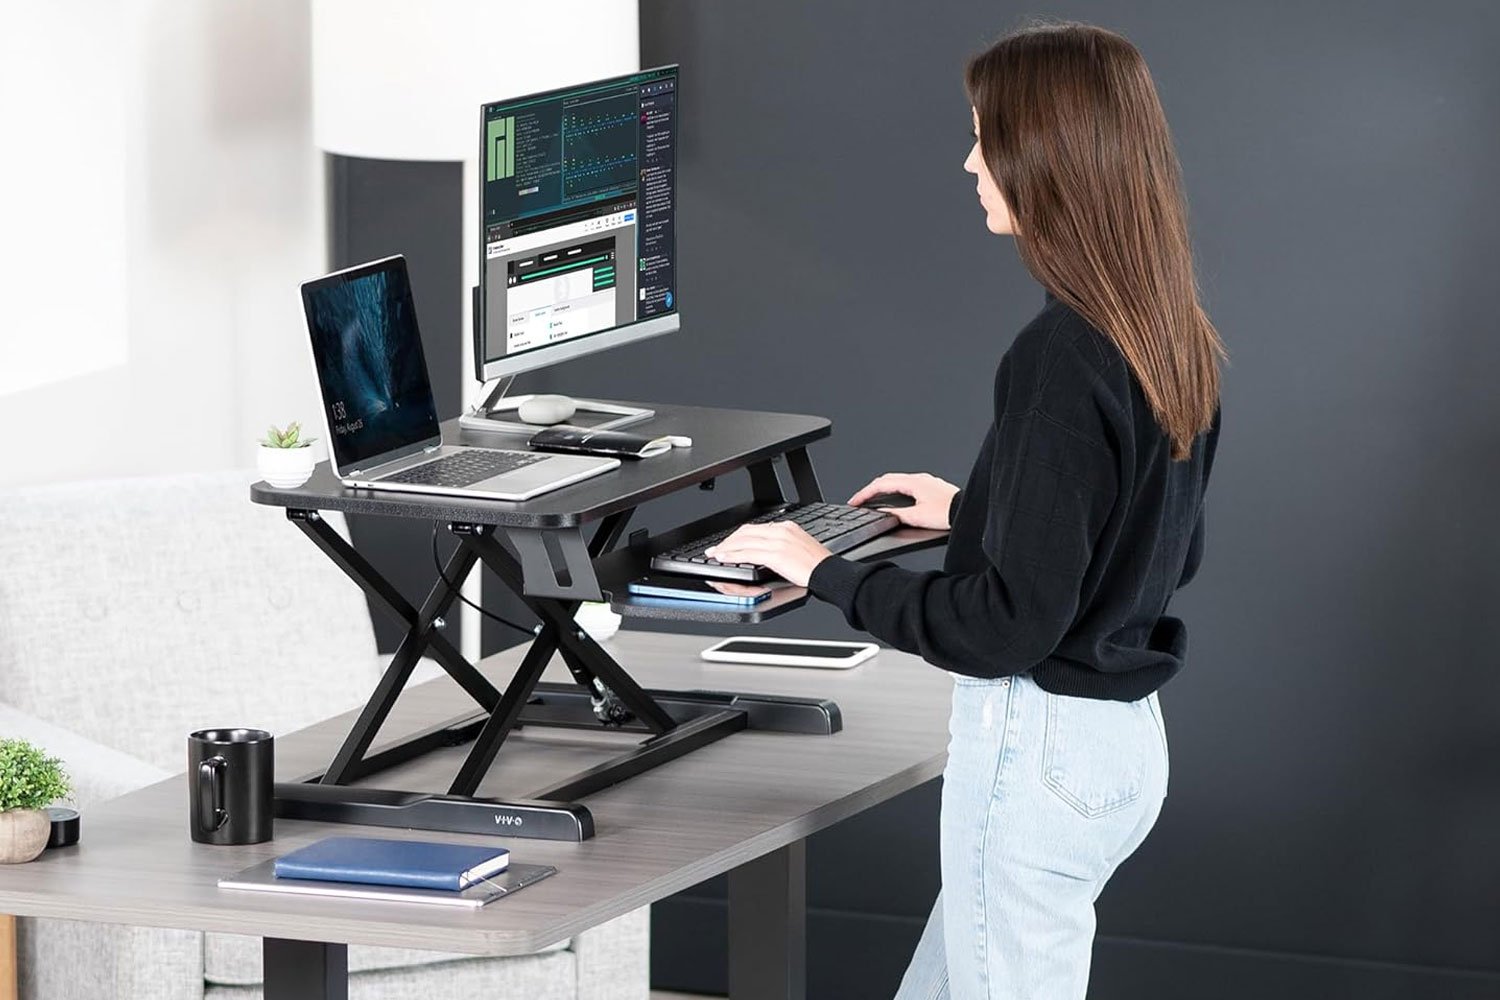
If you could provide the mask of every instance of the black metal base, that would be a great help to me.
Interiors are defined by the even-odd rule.
[[[579,841],[594,835],[593,817],[586,807],[570,800],[582,798],[743,729],[810,734],[833,734],[842,728],[838,706],[828,700],[718,692],[672,692],[648,691],[679,723],[665,733],[646,739],[634,749],[583,772],[513,800],[356,787],[321,783],[321,771],[275,786],[276,815],[283,818],[469,833],[503,833],[510,837]],[[363,777],[417,758],[437,748],[459,746],[473,740],[489,718],[481,712],[458,717],[418,732],[361,759],[356,777]],[[534,697],[520,714],[520,724],[599,731],[589,696],[570,684],[537,684]],[[617,727],[621,732],[650,734],[644,725],[634,722]]]
[[[505,836],[578,842],[594,836],[594,821],[587,807],[572,803],[532,801],[514,801],[306,783],[277,783],[274,788],[276,813],[279,818],[465,833],[501,834]]]
[[[729,709],[744,712],[747,717],[746,728],[752,730],[830,736],[843,728],[838,704],[826,699],[711,691],[675,691],[649,689],[645,692],[675,720],[687,720],[705,712]],[[589,695],[572,685],[541,683],[535,689],[536,696],[521,713],[520,723],[598,729],[599,725],[592,715]],[[646,730],[636,724],[618,727],[627,731]]]
[[[648,691],[572,620],[581,598],[600,596],[592,562],[616,545],[633,511],[625,510],[604,518],[585,547],[580,530],[497,529],[485,524],[449,524],[459,545],[420,607],[413,607],[315,511],[291,508],[287,517],[378,603],[409,626],[408,631],[358,719],[325,772],[275,786],[276,815],[285,818],[580,841],[593,836],[593,817],[575,801],[745,729],[829,735],[842,728],[838,706],[827,700],[707,691]],[[442,636],[443,619],[464,577],[481,561],[540,619],[534,639],[505,690],[500,692]],[[618,757],[511,801],[478,797],[476,791],[508,735],[526,725],[640,733],[647,738]],[[422,655],[429,651],[482,709],[417,733],[372,753],[371,746]],[[353,783],[440,747],[471,746],[446,795],[349,786]],[[822,496],[804,448],[787,453],[801,501]],[[757,499],[781,494],[769,461],[748,467]],[[554,654],[560,655],[577,685],[541,684],[539,678]]]

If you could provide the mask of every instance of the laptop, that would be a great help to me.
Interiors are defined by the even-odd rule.
[[[301,289],[332,458],[339,480],[350,487],[514,501],[525,500],[618,468],[620,459],[450,445],[443,442],[421,341],[405,258],[397,255],[346,269],[303,283]]]

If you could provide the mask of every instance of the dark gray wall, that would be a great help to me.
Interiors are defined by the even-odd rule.
[[[326,157],[329,269],[337,269],[397,253],[406,255],[430,375],[440,418],[456,417],[462,409],[461,335],[462,277],[461,264],[462,164],[450,162],[392,161],[330,155]],[[417,607],[437,578],[432,567],[431,525],[356,514],[348,518],[353,544]],[[518,623],[530,620],[527,610],[503,589],[489,571],[483,569],[487,608]],[[393,654],[406,628],[370,602],[380,651]],[[482,624],[484,651],[493,652],[519,641],[516,631],[486,619]],[[457,646],[461,640],[460,614],[455,610],[447,615],[449,637]],[[445,532],[439,531],[439,553],[444,559],[454,546]]]
[[[992,365],[1041,300],[1007,241],[986,235],[962,160],[968,145],[961,60],[1027,14],[1079,17],[1127,32],[1150,60],[1182,154],[1207,303],[1234,355],[1226,376],[1224,437],[1211,494],[1210,552],[1201,576],[1175,604],[1193,631],[1190,668],[1162,693],[1173,750],[1172,791],[1158,828],[1103,895],[1092,997],[1500,997],[1500,680],[1486,627],[1499,600],[1500,533],[1486,515],[1500,491],[1500,397],[1490,388],[1500,357],[1489,272],[1500,259],[1500,201],[1493,192],[1500,117],[1500,8],[1486,3],[1163,4],[1144,0],[1019,8],[962,0],[939,4],[642,2],[643,61],[683,63],[680,237],[683,333],[527,378],[519,388],[818,412],[835,418],[835,438],[813,450],[831,496],[889,468],[963,476],[983,431]],[[935,785],[815,837],[810,849],[812,997],[881,997],[893,989],[937,885]],[[456,357],[459,290],[457,165],[334,164],[333,257],[338,264],[402,249],[411,257],[429,355]],[[710,988],[723,982],[722,888],[713,884],[657,908],[653,968],[658,985]],[[660,527],[745,493],[738,481],[652,504],[639,522]],[[779,634],[846,635],[838,616],[818,607],[773,623]],[[388,542],[390,565],[420,566],[423,535]],[[458,386],[438,384],[455,408]]]
[[[398,253],[405,254],[440,418],[458,416],[462,402],[458,363],[433,363],[436,359],[460,357],[461,267],[459,232],[462,219],[461,164],[380,160],[326,155],[329,269],[338,269]],[[384,518],[357,515],[348,517],[352,542],[414,605],[420,605],[435,576],[431,570],[430,527]],[[406,628],[370,602],[380,650],[392,653]],[[454,613],[450,638],[458,642],[458,616]]]
[[[1495,162],[1500,151],[1500,7],[1485,3],[1081,3],[1021,9],[971,0],[915,4],[773,0],[752,4],[642,1],[644,62],[682,62],[681,335],[564,367],[546,378],[564,390],[818,412],[835,418],[835,436],[814,453],[833,495],[887,468],[963,476],[983,431],[993,363],[1041,300],[1008,241],[986,234],[963,160],[969,113],[958,82],[962,59],[1027,14],[1078,17],[1126,32],[1150,60],[1183,158],[1206,301],[1231,350],[1205,569],[1175,605],[1192,629],[1191,664],[1162,694],[1173,749],[1172,790],[1157,831],[1103,895],[1093,997],[1500,996],[1500,680],[1489,624],[1499,603],[1500,534],[1490,513],[1500,493],[1500,346],[1492,291],[1500,244]],[[883,948],[910,948],[935,885],[935,796],[928,789],[813,843],[812,994],[879,997],[901,971]],[[722,908],[707,891],[659,909],[656,972],[660,985],[713,986],[723,929],[691,935]],[[837,618],[821,610],[780,620],[781,633],[841,635]],[[918,852],[894,877],[886,859],[899,844]]]

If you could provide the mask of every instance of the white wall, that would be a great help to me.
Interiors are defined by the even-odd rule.
[[[124,99],[113,83],[125,65],[115,41],[125,21],[118,6],[93,3],[39,6],[20,23],[0,31],[0,125],[6,138],[0,176],[0,216],[5,236],[0,286],[9,320],[0,329],[0,396],[124,364],[127,355],[125,250]],[[85,288],[89,310],[66,309]],[[47,43],[62,37],[72,41],[67,47]]]
[[[16,7],[0,36],[0,121],[7,139],[0,161],[0,297],[6,317],[0,328],[0,421],[12,446],[0,469],[0,485],[254,465],[254,439],[269,422],[300,418],[315,425],[319,414],[296,285],[325,265],[321,158],[310,136],[309,11],[303,0],[62,0]]]

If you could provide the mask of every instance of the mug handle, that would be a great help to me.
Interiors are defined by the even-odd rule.
[[[214,832],[224,825],[228,817],[224,805],[224,787],[219,773],[227,767],[227,761],[221,756],[215,756],[201,762],[199,766],[199,821],[202,831],[206,833]]]

